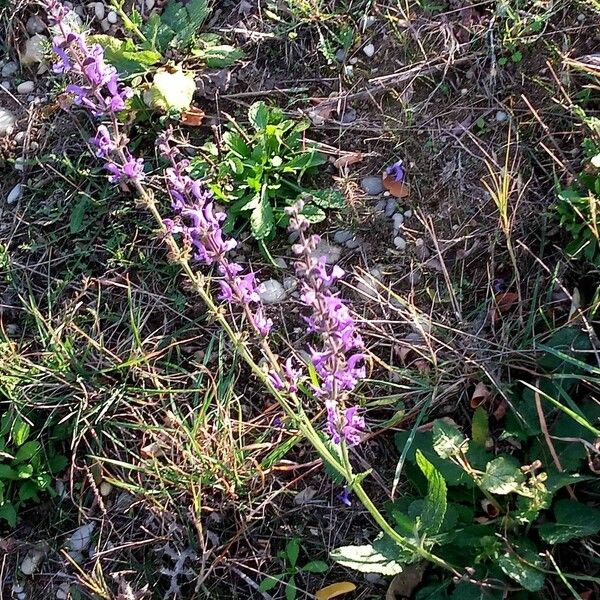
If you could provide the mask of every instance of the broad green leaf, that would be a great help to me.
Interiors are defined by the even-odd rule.
[[[41,447],[40,443],[36,441],[29,441],[20,447],[15,455],[15,462],[18,463],[29,461],[40,451]]]
[[[30,480],[21,483],[19,487],[19,501],[22,502],[33,499],[34,500],[38,500],[38,487],[34,481]]]
[[[444,519],[447,507],[447,489],[445,481],[438,470],[425,457],[420,450],[417,450],[416,457],[417,464],[427,479],[428,485],[428,489],[427,494],[424,500],[422,511],[420,517],[422,525],[430,535],[435,535],[439,532]]]
[[[4,502],[0,507],[0,519],[4,519],[8,524],[12,528],[16,527],[17,514],[15,508],[13,504],[9,502]]]
[[[433,448],[438,455],[442,458],[447,458],[458,455],[462,453],[466,453],[468,449],[468,441],[464,435],[460,432],[458,428],[440,419],[435,421],[433,425]]]
[[[275,587],[281,580],[281,576],[269,576],[263,579],[259,587],[260,591],[265,592],[269,591]]]
[[[17,416],[13,422],[12,428],[11,437],[14,443],[17,447],[21,446],[25,443],[29,436],[30,430],[29,424],[19,417]]]
[[[13,480],[18,479],[18,475],[14,469],[8,465],[0,464],[0,481]]]
[[[190,0],[185,3],[170,1],[160,17],[161,27],[165,26],[175,34],[167,41],[168,35],[164,34],[161,36],[161,43],[167,43],[167,45],[181,49],[185,49],[189,47],[198,33],[199,28],[209,15],[210,11],[207,0]]]
[[[154,76],[153,81],[149,88],[144,92],[143,97],[145,103],[152,108],[162,110],[167,112],[171,110],[183,111],[190,107],[196,87],[195,81],[192,73],[184,73],[180,67],[172,70],[162,69],[157,70]]]
[[[538,528],[541,539],[551,544],[558,544],[567,542],[571,540],[589,536],[597,534],[600,530],[600,510],[591,506],[570,500],[558,500],[554,507],[555,523],[544,523]]]
[[[297,563],[298,555],[299,557],[300,544],[300,540],[297,538],[293,538],[288,541],[286,548],[286,554],[289,564],[294,567]]]
[[[324,209],[342,209],[346,206],[346,202],[343,193],[339,190],[335,188],[327,188],[320,190],[309,190],[308,194],[313,197],[312,198],[313,203]]]
[[[284,164],[282,171],[286,172],[303,171],[326,163],[327,161],[325,156],[319,152],[313,149],[313,150],[298,155]]]
[[[126,74],[137,74],[147,72],[149,67],[157,63],[162,59],[162,55],[158,51],[151,49],[139,50],[129,41],[120,40],[112,36],[104,34],[89,36],[89,41],[100,44],[104,50],[104,55],[107,62],[115,67],[119,73]]]
[[[498,558],[498,564],[504,573],[530,592],[537,592],[543,587],[545,579],[545,575],[540,569],[544,569],[544,563],[541,559],[532,543],[527,540],[521,540],[517,543],[511,543],[512,548],[504,554]]]
[[[258,131],[264,131],[268,125],[269,119],[269,110],[263,101],[258,101],[251,105],[248,111],[248,119],[253,128]]]
[[[32,464],[19,464],[16,468],[17,475],[19,479],[30,479],[33,474],[34,470]]]
[[[485,447],[489,434],[489,427],[487,410],[484,407],[480,406],[474,412],[472,420],[472,439],[475,444],[482,447]]]
[[[70,221],[69,225],[70,233],[74,234],[78,233],[86,228],[83,223],[85,215],[89,202],[88,198],[85,196],[81,196],[78,202],[74,206],[71,213]]]
[[[326,219],[326,215],[324,211],[320,208],[310,204],[306,204],[301,213],[310,223],[318,223]]]
[[[64,471],[69,463],[68,459],[63,455],[54,455],[48,459],[48,467],[51,473],[55,475],[59,474]]]
[[[242,159],[249,157],[251,153],[249,148],[247,144],[240,134],[235,132],[229,131],[223,134],[223,142],[231,152],[232,152]]]
[[[295,578],[292,574],[286,586],[285,591],[286,600],[295,600],[297,594],[297,590]]]
[[[365,573],[377,573],[387,576],[392,576],[402,572],[402,566],[397,562],[386,557],[374,550],[371,544],[359,546],[346,546],[340,547],[331,552],[331,558],[343,566]]]
[[[482,477],[480,483],[481,488],[493,494],[505,495],[515,491],[524,483],[525,477],[519,467],[519,463],[512,457],[508,456],[501,456],[487,463],[485,472]]]
[[[244,53],[241,49],[230,45],[218,45],[205,48],[193,50],[193,54],[197,56],[203,60],[209,68],[225,68],[234,64],[243,57]]]
[[[272,230],[274,225],[274,217],[272,208],[269,202],[268,195],[264,192],[257,207],[253,209],[250,219],[251,228],[254,237],[258,240],[268,237]]]
[[[302,567],[302,571],[314,573],[323,573],[328,571],[329,567],[326,562],[322,561],[314,560],[316,561],[311,561]]]

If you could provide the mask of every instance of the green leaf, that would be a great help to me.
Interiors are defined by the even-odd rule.
[[[11,436],[12,440],[17,447],[21,446],[25,443],[29,436],[30,430],[30,425],[18,416],[13,421]]]
[[[33,466],[30,464],[20,464],[16,468],[17,475],[19,479],[30,479],[33,474],[34,470]]]
[[[281,580],[281,576],[268,576],[263,580],[259,586],[260,591],[266,592],[274,588]]]
[[[326,163],[327,161],[326,157],[314,149],[309,152],[302,153],[296,156],[284,164],[283,171],[286,172],[303,171]]]
[[[139,50],[129,41],[124,41],[105,34],[99,34],[88,37],[91,42],[100,44],[104,50],[104,55],[107,62],[115,67],[119,73],[130,75],[144,73],[148,71],[149,67],[157,63],[163,58],[159,51],[153,49]]]
[[[223,141],[229,150],[235,154],[242,159],[250,157],[251,152],[247,144],[240,134],[235,132],[229,131],[223,134]]]
[[[18,476],[16,472],[13,468],[9,466],[4,464],[0,464],[0,481],[13,480],[17,480]]]
[[[522,540],[512,544],[512,549],[498,558],[498,564],[504,573],[530,592],[537,592],[543,587],[545,579],[545,574],[538,569],[544,569],[544,562],[540,559],[534,545],[527,540]]]
[[[472,439],[475,444],[482,447],[485,447],[489,434],[489,426],[487,410],[480,405],[474,412],[472,420]]]
[[[371,544],[359,546],[346,546],[340,547],[331,552],[330,557],[341,565],[355,570],[360,572],[371,573],[377,573],[387,576],[392,576],[402,572],[402,567],[399,563],[384,556],[375,550]]]
[[[468,441],[464,435],[454,426],[440,419],[435,421],[433,425],[433,448],[438,455],[442,458],[447,458],[458,455],[462,453],[466,453],[468,449]]]
[[[482,489],[494,494],[505,495],[515,491],[524,483],[525,477],[519,467],[519,463],[513,457],[507,456],[501,456],[487,463],[485,472],[481,479],[480,485]]]
[[[300,540],[297,538],[293,538],[288,541],[286,548],[286,555],[289,563],[292,567],[296,566],[300,548]]]
[[[268,193],[262,192],[258,206],[252,210],[250,221],[253,236],[258,240],[268,237],[272,230],[275,222],[273,211],[268,199]]]
[[[191,45],[200,27],[210,13],[207,0],[190,0],[185,5],[180,2],[170,2],[165,9],[160,17],[159,33],[156,39],[160,39],[161,47],[158,48],[166,49],[166,46],[176,47],[179,49],[186,49]],[[169,30],[174,33],[169,37]]]
[[[86,228],[83,223],[85,215],[89,202],[87,196],[81,196],[79,200],[75,205],[71,213],[70,221],[69,225],[70,233],[74,234],[78,233]]]
[[[328,571],[329,567],[327,563],[323,561],[311,561],[302,567],[302,571],[314,573],[323,573]]]
[[[0,507],[0,518],[6,521],[11,528],[16,527],[17,514],[15,508],[13,504],[9,502],[4,502]]]
[[[184,73],[180,68],[172,70],[161,69],[156,72],[151,86],[144,92],[143,97],[144,101],[149,107],[162,110],[168,112],[172,110],[181,111],[188,109],[190,107],[196,88],[194,78],[192,73]]]
[[[201,49],[197,49],[192,53],[204,61],[209,68],[225,68],[231,66],[245,55],[241,49],[230,45],[217,45]]]
[[[38,486],[33,480],[29,480],[25,481],[20,485],[18,495],[19,493],[19,501],[24,502],[32,499],[38,501]]]
[[[427,494],[424,500],[422,511],[420,517],[422,525],[430,535],[436,535],[439,531],[444,520],[447,507],[447,489],[445,481],[438,470],[428,461],[420,450],[416,451],[416,459],[418,466],[427,479],[428,485],[428,489]]]
[[[54,455],[48,459],[48,468],[53,475],[59,474],[65,470],[69,463],[68,459],[63,455]]]
[[[286,600],[295,600],[297,593],[297,588],[295,578],[292,574],[286,586],[285,591]]]
[[[263,101],[258,101],[251,105],[248,111],[248,119],[253,128],[258,131],[264,131],[268,125],[269,119],[269,110]]]
[[[18,463],[29,461],[41,450],[41,446],[39,442],[35,441],[30,441],[21,446],[17,452],[15,456],[15,462]]]
[[[335,188],[328,188],[320,190],[309,190],[308,193],[312,198],[313,203],[324,209],[342,209],[346,207],[346,202],[343,193],[339,190]]]
[[[539,531],[540,537],[545,541],[551,544],[558,544],[567,542],[571,540],[594,535],[600,532],[600,510],[596,508],[577,502],[570,500],[558,500],[554,507],[555,523],[545,523],[539,526]]]
[[[304,207],[301,213],[310,223],[318,223],[326,219],[326,215],[324,211],[316,206],[307,203]]]

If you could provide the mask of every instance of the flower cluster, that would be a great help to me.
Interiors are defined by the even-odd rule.
[[[115,114],[125,108],[125,102],[132,94],[132,90],[120,83],[116,69],[104,61],[104,49],[98,44],[88,45],[84,35],[73,28],[68,19],[68,10],[56,0],[47,0],[48,13],[55,32],[52,42],[53,49],[58,58],[52,69],[57,73],[68,74],[76,78],[77,82],[68,84],[65,91],[72,95],[75,104],[84,107],[95,117],[108,117],[116,124]],[[140,181],[143,177],[143,159],[132,157],[126,146],[128,141],[126,137],[115,135],[118,139],[113,139],[106,125],[100,125],[95,136],[89,141],[96,149],[96,155],[106,161],[105,167],[109,173],[109,180],[114,183],[132,181]]]
[[[228,259],[227,254],[238,245],[234,239],[225,239],[221,224],[227,215],[215,207],[211,193],[198,181],[185,174],[190,162],[184,159],[177,159],[179,152],[170,142],[171,131],[167,131],[158,139],[158,148],[162,155],[169,160],[170,166],[165,170],[168,189],[171,196],[175,219],[165,219],[165,224],[170,233],[180,233],[194,250],[194,257],[208,266],[214,266],[222,277],[219,283],[221,292],[220,299],[242,306],[251,325],[259,335],[265,336],[270,332],[272,321],[266,318],[260,299],[257,282],[253,272],[242,275],[243,268],[238,264]]]
[[[345,273],[337,265],[328,270],[325,256],[315,257],[314,251],[320,239],[317,235],[306,236],[309,223],[301,214],[303,203],[299,202],[288,211],[290,215],[290,230],[299,233],[299,242],[291,248],[297,256],[296,271],[302,282],[301,301],[311,309],[311,315],[306,318],[309,332],[319,334],[323,346],[319,349],[311,347],[311,360],[320,379],[320,383],[315,394],[324,401],[327,413],[327,431],[332,441],[337,444],[343,439],[352,446],[358,443],[365,425],[357,407],[344,408],[346,397],[355,387],[360,379],[365,377],[364,356],[364,343],[356,328],[354,320],[347,306],[330,288]]]

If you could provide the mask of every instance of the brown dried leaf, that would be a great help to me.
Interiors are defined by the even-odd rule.
[[[484,383],[479,382],[476,386],[471,397],[470,404],[471,408],[475,409],[481,405],[488,402],[492,395],[490,391]]]
[[[386,595],[385,600],[398,600],[402,598],[410,598],[417,586],[421,583],[427,564],[425,561],[419,563],[415,563],[405,566],[403,571],[393,578],[388,588]]]
[[[497,307],[501,314],[505,314],[510,311],[514,304],[518,301],[519,297],[517,293],[513,292],[504,292],[496,295],[495,299]]]
[[[382,177],[384,186],[392,195],[400,199],[408,197],[410,194],[410,190],[409,185],[402,181],[397,181],[386,173],[384,173]]]
[[[184,111],[181,116],[181,122],[185,125],[194,127],[202,125],[205,117],[205,112],[199,108],[191,107]]]
[[[340,170],[347,167],[351,165],[362,161],[364,157],[364,154],[355,152],[347,152],[342,155],[335,160],[333,164]]]

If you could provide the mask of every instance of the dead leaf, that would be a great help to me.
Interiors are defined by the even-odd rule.
[[[571,320],[574,315],[578,312],[581,306],[581,296],[579,291],[576,286],[573,290],[570,310],[568,319]]]
[[[506,414],[508,407],[508,405],[505,399],[499,396],[493,404],[492,414],[497,421],[502,420]]]
[[[345,581],[332,584],[321,589],[316,592],[315,595],[316,600],[330,600],[341,595],[352,592],[356,590],[356,584],[349,582]]]
[[[204,122],[205,112],[199,108],[191,107],[182,113],[181,118],[181,122],[185,125],[194,127],[199,126]]]
[[[323,125],[326,121],[331,119],[331,114],[335,111],[337,103],[330,100],[324,100],[311,108],[307,111],[307,115],[315,126]]]
[[[384,186],[392,195],[398,198],[405,198],[409,196],[410,192],[409,185],[402,181],[397,181],[386,173],[384,173],[382,177]]]
[[[514,304],[518,301],[519,297],[517,293],[513,292],[506,292],[497,294],[495,298],[496,304],[498,310],[501,314],[505,314],[510,311]]]
[[[365,155],[360,153],[354,152],[345,153],[336,159],[333,164],[340,170],[347,167],[351,165],[362,161]]]
[[[489,500],[485,499],[481,501],[481,505],[484,511],[488,517],[494,519],[498,517],[500,513],[499,507]]]
[[[471,397],[470,404],[471,408],[475,409],[481,405],[488,402],[492,395],[490,391],[484,383],[479,382],[476,386]]]
[[[398,600],[402,598],[408,598],[412,597],[413,592],[417,586],[421,583],[427,564],[425,561],[418,563],[414,563],[405,567],[404,570],[393,578],[388,588],[386,595],[385,600]]]
[[[316,494],[316,491],[313,487],[309,486],[296,494],[293,500],[295,504],[299,506],[307,504],[313,499]]]

